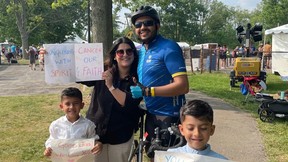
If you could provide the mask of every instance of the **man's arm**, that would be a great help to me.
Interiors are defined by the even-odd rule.
[[[173,78],[173,82],[169,84],[162,86],[154,87],[154,90],[155,96],[168,97],[176,96],[188,93],[189,91],[189,84],[188,80],[187,75],[181,75]]]

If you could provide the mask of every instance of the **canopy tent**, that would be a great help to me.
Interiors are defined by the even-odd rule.
[[[64,42],[62,43],[89,43],[85,40],[84,40],[77,35],[72,39],[73,38],[69,38]]]
[[[183,49],[190,49],[190,45],[188,43],[184,42],[177,42],[178,45]]]
[[[283,80],[286,81],[288,81],[288,24],[286,24],[281,26],[266,30],[265,33],[265,35],[272,35],[272,71],[273,73],[278,72]]]
[[[271,29],[265,30],[265,35],[274,34],[279,34],[283,33],[284,34],[288,34],[288,24],[284,24],[286,25],[279,26]]]

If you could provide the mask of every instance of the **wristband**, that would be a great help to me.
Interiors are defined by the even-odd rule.
[[[151,97],[154,97],[155,95],[155,87],[151,87]]]
[[[147,96],[151,97],[151,88],[149,87],[147,87]]]
[[[115,87],[112,85],[109,89],[109,91],[111,91],[115,90]]]

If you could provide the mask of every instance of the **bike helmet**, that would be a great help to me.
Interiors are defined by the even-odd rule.
[[[150,6],[142,6],[137,9],[135,11],[132,15],[131,18],[132,24],[135,25],[135,22],[137,18],[144,16],[148,16],[152,18],[158,23],[160,23],[159,15],[158,14],[156,10]]]

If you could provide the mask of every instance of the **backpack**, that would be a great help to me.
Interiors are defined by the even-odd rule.
[[[242,83],[240,86],[240,91],[242,94],[243,95],[247,95],[248,93],[248,89],[245,84]]]

